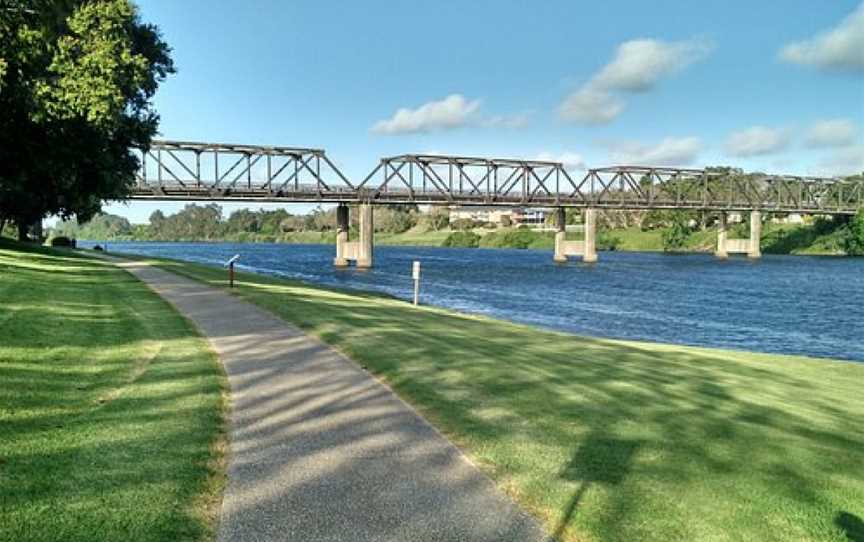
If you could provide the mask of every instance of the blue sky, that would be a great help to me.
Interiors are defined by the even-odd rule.
[[[159,25],[172,48],[178,72],[162,85],[154,101],[162,117],[161,138],[322,148],[349,176],[364,176],[381,156],[417,152],[556,159],[577,169],[625,162],[680,166],[733,165],[746,169],[799,174],[844,174],[864,169],[864,5],[857,1],[784,1],[528,2],[318,2],[250,1],[241,9],[235,2],[139,0],[142,19]],[[157,206],[170,213],[180,204],[112,204],[105,209],[142,223]]]

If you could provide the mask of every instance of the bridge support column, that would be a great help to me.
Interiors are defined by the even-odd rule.
[[[592,263],[598,260],[596,249],[596,209],[592,208],[586,208],[583,215],[584,231],[584,243],[583,262],[588,263]]]
[[[373,238],[374,234],[373,213],[373,209],[371,204],[366,203],[360,205],[359,210],[360,214],[359,221],[359,242],[356,262],[358,268],[371,268],[373,259]]]
[[[721,259],[727,259],[728,257],[727,245],[728,229],[728,218],[727,213],[721,211],[717,226],[717,245],[715,253],[715,256]]]
[[[761,216],[761,211],[752,211],[750,215],[750,230],[749,249],[746,255],[750,258],[756,259],[761,258],[761,233],[762,229]]]
[[[556,224],[557,230],[555,234],[555,240],[553,260],[558,263],[563,263],[567,262],[566,245],[566,215],[565,210],[562,206],[556,209]]]
[[[347,267],[349,264],[347,257],[347,253],[349,233],[349,209],[347,205],[343,203],[339,203],[336,210],[336,256],[334,259],[334,266],[339,267]]]

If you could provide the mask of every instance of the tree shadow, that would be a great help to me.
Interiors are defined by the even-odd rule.
[[[864,521],[859,517],[853,514],[841,510],[835,517],[834,524],[843,531],[847,538],[851,542],[864,542]]]
[[[560,475],[563,480],[582,482],[567,503],[553,533],[554,539],[560,539],[573,519],[583,496],[591,484],[606,484],[614,486],[622,483],[630,471],[633,458],[642,443],[637,440],[614,438],[596,430],[586,437]]]

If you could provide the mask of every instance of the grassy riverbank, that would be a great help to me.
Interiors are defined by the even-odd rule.
[[[273,312],[335,346],[387,382],[463,448],[501,486],[565,540],[860,540],[864,533],[864,396],[861,392],[864,364],[783,356],[587,338],[427,307],[415,308],[401,301],[369,294],[341,292],[243,272],[234,293]],[[159,266],[224,288],[224,269],[160,260]]]
[[[211,539],[221,499],[223,479],[223,377],[216,358],[189,323],[143,284],[110,264],[64,253],[0,242],[0,537],[3,541],[163,541]]]

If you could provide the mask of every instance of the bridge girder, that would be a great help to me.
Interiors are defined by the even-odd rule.
[[[593,207],[611,209],[685,209],[727,211],[764,211],[838,214],[852,214],[864,206],[864,182],[801,176],[754,174],[730,171],[624,165],[590,169],[576,176],[560,162],[422,154],[407,154],[384,158],[360,183],[352,183],[321,149],[168,141],[154,141],[149,149],[140,151],[141,164],[132,198],[158,200],[264,201],[281,202],[358,202],[406,204]]]

